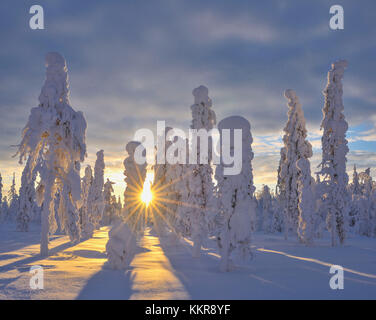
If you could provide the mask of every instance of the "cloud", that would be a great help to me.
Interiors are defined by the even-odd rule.
[[[328,1],[305,2],[299,1],[274,1],[272,6],[266,2],[190,1],[157,1],[148,3],[125,1],[83,1],[78,3],[41,1],[45,9],[46,30],[32,31],[27,28],[29,2],[4,0],[10,9],[4,19],[5,28],[0,29],[0,35],[4,44],[0,54],[0,65],[3,71],[0,75],[0,170],[8,187],[13,170],[19,169],[15,159],[10,158],[15,151],[8,146],[18,142],[31,108],[37,104],[39,92],[44,80],[44,56],[47,51],[61,51],[67,59],[71,89],[71,104],[77,110],[83,110],[88,123],[87,135],[88,159],[85,163],[94,164],[96,151],[104,148],[108,175],[117,180],[118,193],[122,186],[122,161],[125,156],[125,145],[133,136],[136,129],[143,127],[154,129],[157,120],[166,120],[168,125],[188,128],[191,119],[190,106],[193,102],[191,90],[201,84],[208,86],[218,120],[230,115],[242,115],[250,121],[254,140],[255,159],[254,164],[255,182],[275,184],[283,126],[287,120],[286,101],[282,94],[287,87],[295,89],[303,106],[310,140],[314,148],[316,158],[312,162],[317,164],[319,160],[322,133],[319,128],[322,117],[323,95],[327,72],[332,61],[342,57],[350,60],[344,81],[344,101],[346,118],[353,132],[349,133],[350,149],[372,153],[376,117],[374,85],[376,74],[370,71],[376,67],[376,63],[371,49],[374,43],[372,35],[376,28],[372,22],[371,10],[350,1],[338,1],[345,6],[346,22],[344,32],[335,32],[328,29]],[[365,157],[351,153],[349,162],[358,161],[361,167],[370,161]],[[371,127],[357,128],[367,122]]]
[[[196,13],[190,18],[189,25],[191,29],[196,34],[198,39],[202,42],[234,40],[241,40],[253,43],[269,43],[277,39],[279,34],[278,30],[254,16],[248,14],[244,14],[229,17],[224,13],[218,13],[212,10],[205,10],[207,11]]]

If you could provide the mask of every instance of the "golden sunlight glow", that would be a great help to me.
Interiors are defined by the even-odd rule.
[[[154,177],[154,173],[152,172],[148,172],[146,176],[146,178],[143,185],[143,189],[141,193],[141,201],[147,206],[150,204],[153,198],[153,193],[151,189],[152,184]]]

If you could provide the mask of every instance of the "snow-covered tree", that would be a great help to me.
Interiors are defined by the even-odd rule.
[[[102,221],[103,225],[110,225],[114,220],[117,214],[117,202],[116,197],[112,194],[114,193],[113,184],[116,184],[107,178],[107,180],[105,184],[104,185],[104,193],[103,191],[104,197],[105,206],[104,208],[103,217]]]
[[[359,231],[357,229],[359,226],[360,209],[361,205],[361,187],[359,181],[359,176],[357,170],[356,165],[354,165],[353,172],[353,178],[352,183],[348,186],[348,190],[350,194],[351,200],[350,208],[348,216],[349,220],[348,222],[350,230],[350,231],[355,232]]]
[[[9,207],[7,197],[8,196],[4,196],[2,203],[1,212],[2,212],[2,216],[0,216],[0,222],[4,222],[8,214]]]
[[[79,218],[77,207],[79,203],[81,194],[80,181],[80,164],[86,155],[85,133],[86,129],[86,122],[81,112],[74,111],[69,102],[69,91],[67,67],[65,59],[59,53],[47,53],[46,58],[46,79],[39,97],[39,106],[32,109],[27,123],[23,131],[22,140],[19,146],[20,164],[27,158],[31,158],[27,178],[30,182],[35,172],[39,172],[40,180],[37,190],[37,196],[40,205],[43,201],[41,240],[41,255],[48,255],[48,237],[50,230],[50,221],[54,211],[54,200],[56,192],[60,192],[59,211],[63,213],[65,229],[69,234],[71,241],[75,242],[79,240],[80,234],[78,223]]]
[[[214,186],[212,178],[213,171],[210,162],[210,141],[209,144],[209,164],[194,164],[189,167],[192,171],[188,177],[189,185],[189,193],[187,196],[186,202],[190,204],[189,211],[191,227],[190,225],[192,239],[194,243],[193,252],[194,257],[200,257],[202,243],[208,233],[208,227],[212,218],[211,208],[213,200],[213,192]],[[211,109],[212,102],[208,95],[208,90],[205,86],[201,86],[193,90],[194,103],[191,107],[192,113],[192,120],[191,129],[203,129],[210,130],[216,125],[216,119],[215,112]],[[197,151],[197,162],[200,158],[200,149],[198,146]]]
[[[19,195],[17,194],[15,178],[15,173],[13,173],[12,183],[8,193],[9,208],[7,212],[6,221],[11,221],[11,222],[15,221],[19,210]]]
[[[270,192],[270,188],[266,185],[264,185],[261,192],[260,191],[259,200],[261,209],[262,219],[262,230],[266,233],[270,233],[274,232],[273,227],[273,214],[272,197]]]
[[[316,179],[313,188],[315,204],[315,211],[316,215],[314,231],[316,239],[317,238],[322,238],[325,230],[326,230],[326,217],[327,213],[324,206],[322,205],[323,201],[322,195],[323,193],[323,185],[321,182],[320,175],[316,173]]]
[[[272,210],[273,214],[271,228],[273,233],[274,232],[282,232],[284,228],[284,218],[283,211],[284,207],[281,202],[278,195],[276,195],[276,196],[272,198]]]
[[[315,201],[313,187],[313,179],[311,176],[310,164],[309,160],[305,158],[301,158],[296,163],[298,170],[298,185],[299,201],[298,205],[299,209],[298,234],[299,238],[301,242],[307,245],[313,244],[313,239],[315,235],[316,220],[315,207]]]
[[[35,194],[35,185],[36,173],[32,177],[30,181],[27,176],[30,171],[29,167],[31,159],[30,157],[27,161],[21,177],[21,185],[19,199],[20,204],[17,216],[17,230],[25,232],[29,230],[29,223],[33,217],[35,213],[36,209]]]
[[[177,205],[172,198],[174,193],[171,179],[172,171],[173,169],[171,164],[167,162],[162,164],[157,163],[153,166],[154,174],[154,179],[152,187],[153,192],[155,195],[155,204],[157,209],[153,210],[153,224],[157,232],[160,236],[165,235],[168,229],[172,227],[171,222],[175,213]],[[160,139],[164,139],[165,151],[165,158],[167,153],[168,148],[171,146],[172,142],[167,139],[169,132],[172,128],[168,126],[165,130],[165,134],[164,137],[159,137]]]
[[[358,208],[357,230],[359,234],[366,236],[370,236],[373,234],[372,225],[375,208],[374,209],[373,188],[373,183],[372,178],[370,174],[370,167],[363,172],[362,171],[359,175],[360,196],[357,198]]]
[[[177,202],[176,211],[175,217],[173,223],[174,232],[180,236],[191,237],[191,215],[189,199],[190,192],[189,177],[193,173],[192,165],[189,165],[189,157],[186,153],[186,159],[185,164],[180,163],[168,166],[168,180],[171,181],[171,187],[173,194],[173,199]],[[186,149],[189,150],[189,144],[187,139],[181,143],[186,145]],[[183,139],[180,136],[179,139]]]
[[[85,169],[85,174],[82,179],[81,186],[81,199],[82,205],[80,209],[81,219],[81,233],[83,238],[89,238],[93,235],[94,227],[93,220],[91,215],[91,211],[89,211],[90,204],[89,203],[89,194],[93,181],[92,169],[89,164]]]
[[[287,241],[288,236],[289,226],[289,222],[287,218],[287,202],[286,185],[285,181],[286,163],[286,148],[282,147],[280,151],[280,157],[279,164],[277,172],[276,197],[278,204],[277,206],[280,208],[283,222],[284,237]],[[283,169],[283,174],[282,172]]]
[[[120,221],[121,219],[122,221],[122,210],[123,208],[120,196],[118,196],[116,208],[117,209],[117,213],[116,214]]]
[[[104,158],[104,152],[105,151],[101,150],[96,153],[96,157],[97,156],[94,168],[94,178],[91,187],[89,191],[88,199],[90,216],[91,216],[91,221],[93,225],[94,229],[98,229],[103,216],[104,206],[105,206],[104,199],[103,191],[104,183],[104,171],[105,167]]]
[[[135,160],[135,152],[136,148],[141,147],[141,143],[136,141],[131,141],[126,146],[126,150],[128,154],[124,161],[124,171],[126,186],[124,194],[124,213],[125,221],[130,227],[133,233],[139,234],[144,228],[144,208],[140,198],[143,188],[144,181],[146,176],[146,163],[141,165],[137,164]]]
[[[298,184],[298,169],[296,165],[297,161],[302,158],[306,159],[312,156],[312,145],[306,140],[307,136],[307,133],[303,110],[295,91],[290,89],[285,91],[285,96],[288,101],[287,105],[289,109],[288,112],[288,120],[284,130],[285,134],[283,138],[284,146],[283,153],[281,150],[281,160],[283,155],[285,157],[283,162],[281,162],[279,176],[286,203],[285,211],[287,224],[288,229],[290,229],[296,234],[298,229],[299,213],[299,209],[298,205],[299,201]],[[288,237],[288,230],[286,230],[285,231],[285,236]]]
[[[359,180],[359,174],[358,176],[356,165],[354,165],[353,172],[353,179],[352,183],[350,187],[350,190],[352,194],[359,195],[361,194],[361,190]]]
[[[332,247],[336,245],[338,240],[343,245],[346,235],[345,225],[347,216],[349,209],[349,202],[347,190],[348,178],[346,171],[346,156],[349,150],[347,145],[346,134],[348,126],[343,113],[344,108],[342,98],[343,93],[342,80],[347,61],[338,61],[333,63],[329,72],[327,85],[324,91],[325,101],[323,109],[323,119],[320,128],[324,130],[322,138],[322,161],[320,165],[321,169],[320,173],[323,177],[322,185],[323,189],[322,205],[327,214],[327,225],[328,229],[331,233],[331,239]]]
[[[252,218],[255,214],[256,206],[254,195],[255,188],[253,184],[253,175],[251,162],[254,156],[251,148],[252,138],[249,122],[245,118],[238,116],[232,116],[219,121],[218,128],[221,134],[221,146],[222,144],[222,130],[227,129],[233,130],[238,129],[242,129],[242,140],[241,144],[242,152],[242,165],[241,172],[236,175],[226,175],[224,171],[226,166],[221,159],[221,164],[217,166],[216,170],[215,177],[218,182],[217,186],[219,198],[219,210],[221,226],[217,239],[218,244],[221,255],[220,267],[221,271],[230,271],[233,259],[239,259],[243,260],[251,256],[251,224]],[[234,138],[230,143],[229,149],[233,151],[235,147]]]

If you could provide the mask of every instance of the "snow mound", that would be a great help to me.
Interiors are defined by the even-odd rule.
[[[124,269],[128,267],[132,260],[136,252],[137,247],[136,238],[126,223],[123,223],[116,225],[110,230],[109,235],[109,240],[106,245],[106,251],[108,259],[107,264],[110,268],[115,269]]]

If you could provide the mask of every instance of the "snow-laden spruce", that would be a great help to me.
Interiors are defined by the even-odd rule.
[[[277,172],[276,197],[278,202],[278,206],[281,211],[280,215],[282,216],[283,229],[284,231],[285,238],[287,241],[288,235],[289,225],[287,217],[287,208],[286,204],[287,202],[287,198],[285,185],[285,173],[284,171],[282,176],[282,170],[286,171],[285,170],[286,156],[286,148],[282,147],[280,151],[280,157],[279,164]]]
[[[26,178],[30,181],[35,173],[39,172],[40,180],[37,190],[39,203],[43,202],[41,238],[41,255],[48,255],[48,235],[50,230],[49,219],[54,214],[54,200],[56,192],[60,193],[59,209],[64,219],[64,226],[70,237],[71,241],[78,241],[80,237],[80,232],[78,224],[78,212],[77,207],[79,203],[81,194],[80,177],[80,164],[84,159],[86,155],[85,133],[86,129],[86,122],[81,112],[74,111],[69,102],[69,91],[67,67],[65,59],[59,54],[53,52],[46,55],[46,79],[39,97],[39,106],[32,109],[27,123],[22,134],[22,140],[19,146],[20,164],[30,156],[29,172]]]
[[[364,172],[359,173],[359,180],[360,194],[357,198],[358,210],[357,222],[357,226],[356,230],[360,235],[369,236],[375,236],[375,221],[376,209],[374,195],[373,183],[372,178],[370,172],[370,168],[368,168]]]
[[[124,171],[126,187],[124,194],[124,212],[125,220],[134,233],[139,234],[144,228],[144,220],[145,208],[140,199],[143,188],[143,184],[146,176],[146,169],[147,165],[146,163],[141,165],[137,164],[135,160],[135,152],[136,148],[141,147],[141,143],[136,141],[131,141],[126,146],[126,150],[128,155],[124,160]],[[146,153],[146,150],[142,151]]]
[[[323,93],[325,97],[325,103],[323,109],[323,119],[321,125],[321,129],[323,129],[322,144],[322,158],[320,175],[324,176],[321,185],[322,185],[323,199],[322,204],[323,208],[327,214],[326,220],[328,229],[331,233],[331,243],[334,247],[339,239],[340,244],[344,243],[346,236],[346,221],[349,209],[349,197],[347,192],[348,178],[346,171],[346,156],[349,150],[347,145],[346,134],[348,126],[343,113],[344,107],[342,99],[343,91],[342,81],[347,62],[342,60],[333,63],[328,73],[327,85]]]
[[[92,170],[89,164],[85,169],[85,174],[82,179],[81,186],[81,199],[82,205],[80,209],[81,219],[81,234],[84,239],[89,238],[93,235],[94,227],[92,220],[91,213],[89,210],[89,194],[91,186],[92,186],[93,180]]]
[[[315,235],[316,217],[315,208],[315,201],[313,187],[313,180],[311,176],[310,164],[309,160],[305,158],[302,158],[297,161],[296,165],[298,169],[298,176],[299,210],[298,233],[299,240],[303,243],[307,245],[313,244],[313,240]]]
[[[175,233],[181,236],[187,237],[191,237],[191,217],[190,213],[191,205],[187,202],[190,194],[189,176],[193,173],[192,166],[193,165],[189,165],[189,155],[187,154],[186,164],[176,164],[169,167],[169,171],[168,173],[169,179],[173,182],[171,186],[173,190],[175,198],[178,204],[176,209],[176,213],[173,225]],[[188,140],[187,139],[181,143],[186,145],[186,149],[188,150],[189,146]]]
[[[178,221],[178,217],[177,213],[179,204],[181,199],[181,190],[182,184],[179,182],[186,177],[181,176],[182,172],[183,165],[177,163],[173,164],[167,163],[166,168],[165,183],[166,185],[156,197],[156,201],[161,198],[165,198],[165,201],[162,200],[162,206],[166,213],[167,223],[173,233],[170,236],[171,239],[176,239],[173,237],[180,233],[176,230],[176,226]],[[182,138],[177,136],[173,138],[175,143]]]
[[[242,129],[242,166],[241,173],[237,175],[225,175],[224,172],[225,165],[222,160],[216,169],[215,177],[218,182],[217,186],[217,190],[219,201],[219,210],[221,226],[217,240],[221,256],[220,267],[221,271],[230,271],[231,269],[233,260],[245,260],[251,256],[251,238],[252,216],[255,216],[256,204],[254,198],[254,194],[255,188],[253,184],[253,179],[252,166],[251,162],[254,156],[251,148],[252,138],[249,122],[245,118],[238,116],[232,116],[219,121],[218,128],[221,134],[221,146],[222,144],[222,130],[227,129]],[[234,151],[234,139],[232,139],[228,148]]]
[[[94,179],[90,189],[88,197],[89,209],[90,214],[92,222],[94,229],[98,229],[100,227],[100,223],[102,219],[105,204],[104,203],[103,189],[104,185],[104,171],[105,167],[104,158],[104,150],[99,150],[96,154],[97,157],[94,168]]]
[[[35,184],[36,176],[35,172],[29,181],[28,176],[30,171],[29,166],[31,161],[31,157],[27,161],[21,177],[21,185],[19,193],[19,208],[17,216],[17,230],[25,232],[29,230],[29,224],[36,210],[35,193]]]
[[[190,165],[191,173],[188,177],[189,185],[189,193],[184,202],[191,204],[187,210],[189,211],[191,227],[190,225],[192,239],[194,243],[193,250],[193,257],[200,257],[202,242],[207,236],[212,213],[211,208],[213,200],[213,184],[212,177],[213,171],[210,163],[209,164]],[[212,102],[208,95],[208,89],[204,86],[193,89],[194,103],[191,107],[192,117],[191,129],[203,129],[210,130],[216,125],[216,117],[215,112],[211,109]],[[197,148],[197,159],[200,159],[200,148]],[[210,162],[211,148],[209,141],[209,162]]]
[[[116,218],[117,212],[117,208],[116,198],[113,194],[114,192],[113,185],[116,183],[111,181],[107,178],[106,182],[104,185],[103,191],[104,197],[104,205],[105,203],[103,214],[102,224],[105,225],[110,225]]]
[[[169,227],[171,227],[171,221],[174,220],[174,217],[176,209],[176,203],[174,203],[172,198],[173,192],[173,186],[170,184],[171,180],[169,176],[171,176],[172,165],[168,163],[160,164],[156,163],[153,167],[154,173],[154,179],[152,187],[152,190],[155,195],[154,200],[157,209],[153,210],[152,218],[154,227],[159,236],[165,235]],[[169,132],[172,128],[167,126],[164,133],[164,137],[158,137],[164,140],[165,150],[164,148],[166,158],[166,152],[173,143],[167,139]]]
[[[273,220],[274,216],[272,202],[272,197],[270,192],[270,188],[266,185],[264,185],[258,199],[260,204],[261,215],[262,225],[262,230],[266,233],[272,233],[275,231],[274,228]]]
[[[15,178],[15,173],[13,173],[12,183],[9,190],[8,191],[8,196],[9,206],[6,217],[5,216],[5,221],[11,222],[15,221],[18,214],[19,208],[19,195],[17,194]]]
[[[136,238],[132,231],[129,227],[128,224],[123,222],[116,225],[110,230],[109,235],[109,239],[106,245],[106,252],[108,260],[107,262],[107,266],[112,269],[124,269],[128,267],[132,260],[136,252],[137,246]]]
[[[8,196],[4,196],[2,204],[1,213],[2,211],[2,216],[0,218],[1,218],[0,222],[4,222],[7,216],[9,208],[7,197]]]
[[[281,160],[284,156],[284,160],[280,164],[279,179],[280,177],[280,186],[285,202],[285,217],[286,221],[285,226],[285,237],[288,237],[289,229],[295,234],[297,234],[299,217],[299,209],[298,205],[299,201],[298,182],[298,169],[296,165],[299,159],[309,159],[312,155],[312,145],[306,140],[307,135],[306,125],[302,108],[296,93],[292,90],[286,90],[284,95],[288,101],[287,105],[289,109],[287,114],[288,116],[288,120],[284,130],[285,134],[283,137],[284,146],[283,152],[281,149]]]
[[[351,196],[351,203],[349,212],[348,217],[349,220],[348,223],[350,231],[354,232],[358,232],[357,228],[359,227],[359,221],[361,202],[361,188],[359,180],[359,176],[357,170],[356,165],[354,165],[353,170],[353,179],[351,184],[349,184],[348,189]]]
[[[284,217],[283,212],[284,208],[283,203],[280,199],[280,195],[275,195],[272,199],[272,210],[273,214],[272,221],[271,229],[273,233],[276,232],[282,232],[284,227],[283,225],[284,221]]]

